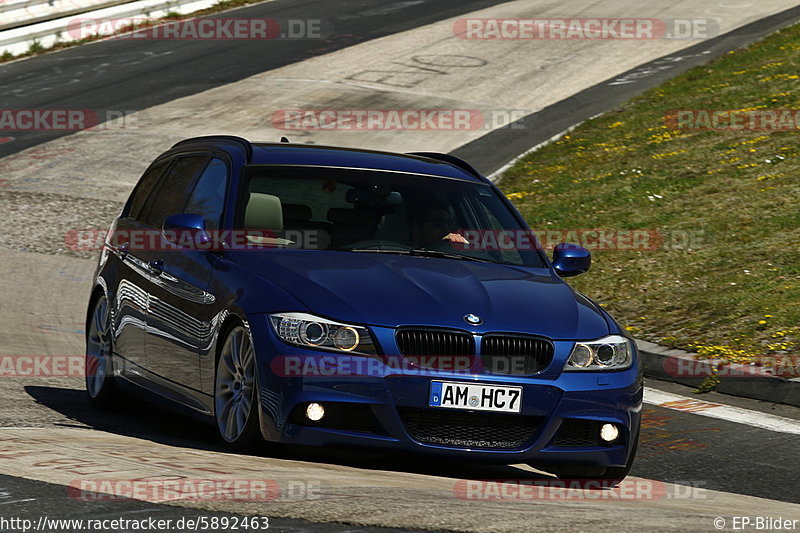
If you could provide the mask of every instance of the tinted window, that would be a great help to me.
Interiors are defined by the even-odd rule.
[[[242,197],[236,218],[244,228],[277,231],[280,246],[343,251],[404,253],[426,251],[439,251],[492,262],[541,267],[543,263],[534,242],[527,238],[531,231],[523,226],[499,195],[487,184],[471,181],[367,170],[325,168],[253,167],[246,168],[247,194]]]
[[[514,217],[508,210],[499,198],[493,194],[486,194],[488,190],[471,199],[477,199],[478,209],[477,217],[485,217],[485,221],[480,221],[479,226],[492,230],[492,234],[498,236],[502,235],[505,229],[511,227],[515,227],[517,223]],[[520,264],[524,262],[524,258],[521,256],[520,251],[513,246],[505,247],[499,245],[494,248],[501,254],[503,262],[514,264]],[[508,236],[513,238],[517,236],[517,242],[522,246],[526,245],[518,240],[521,234],[511,232]]]
[[[127,216],[134,218],[139,218],[143,206],[150,195],[159,178],[167,165],[168,161],[163,161],[150,167],[141,178],[132,193],[127,213]]]
[[[195,178],[207,163],[209,158],[205,156],[188,156],[177,159],[171,168],[161,179],[147,201],[139,218],[143,223],[156,228],[160,227],[167,216],[185,212],[184,209],[194,184]]]
[[[228,171],[226,165],[222,160],[214,158],[210,162],[196,182],[183,212],[197,214],[205,217],[208,229],[218,229],[224,205]]]

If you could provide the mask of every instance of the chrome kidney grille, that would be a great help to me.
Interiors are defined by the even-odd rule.
[[[413,364],[426,368],[448,370],[454,367],[465,369],[461,360],[456,358],[473,357],[476,351],[474,339],[470,333],[464,331],[427,328],[399,328],[396,333],[396,341],[401,354]],[[487,373],[498,375],[531,375],[539,373],[549,365],[554,355],[554,345],[550,340],[533,336],[509,334],[488,334],[483,337],[480,358],[483,370]]]
[[[552,342],[546,339],[536,337],[499,335],[492,334],[483,337],[481,360],[486,371],[493,374],[508,375],[531,375],[540,372],[546,368],[552,360],[554,352],[554,347]]]

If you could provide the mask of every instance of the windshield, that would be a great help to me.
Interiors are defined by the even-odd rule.
[[[523,227],[496,192],[487,184],[461,180],[383,171],[318,167],[254,166],[247,168],[245,174],[246,191],[238,208],[238,219],[242,228],[272,232],[271,244],[280,247],[348,251],[356,253],[391,253],[511,264],[538,267],[544,266],[529,229]],[[516,246],[522,239],[528,246]]]

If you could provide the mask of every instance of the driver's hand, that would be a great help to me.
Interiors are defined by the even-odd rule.
[[[469,241],[463,236],[457,233],[449,233],[442,238],[442,240],[446,240],[450,242],[450,243],[454,243],[469,244]]]

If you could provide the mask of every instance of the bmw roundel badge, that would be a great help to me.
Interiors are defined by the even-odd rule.
[[[474,314],[468,314],[463,317],[466,322],[473,325],[479,325],[483,323],[483,319],[480,317]]]

